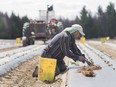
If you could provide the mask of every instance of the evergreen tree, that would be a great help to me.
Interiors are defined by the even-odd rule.
[[[87,39],[89,36],[88,32],[90,32],[92,31],[89,31],[88,20],[88,11],[87,11],[85,6],[84,6],[80,14],[81,14],[80,20],[80,24],[81,24],[84,30],[84,31]]]
[[[107,25],[107,29],[108,31],[106,35],[112,37],[110,38],[114,38],[116,35],[116,28],[115,30],[116,24],[115,26],[116,22],[116,13],[115,9],[114,4],[110,2],[110,3],[107,7],[106,11],[105,15],[106,14]]]
[[[11,37],[10,30],[9,26],[10,26],[9,22],[9,18],[6,12],[5,14],[4,14],[0,12],[0,38],[4,39],[8,38],[9,40]]]
[[[86,31],[88,39],[89,38],[95,38],[96,36],[96,31],[94,27],[94,21],[91,15],[91,12],[88,13],[88,18],[87,29],[89,30]]]
[[[97,28],[97,31],[98,37],[105,37],[107,32],[106,22],[106,18],[101,6],[99,6],[98,9],[98,16],[96,22],[97,27],[96,25]]]

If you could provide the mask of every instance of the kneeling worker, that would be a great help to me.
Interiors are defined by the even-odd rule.
[[[55,36],[43,51],[42,55],[40,56],[43,57],[48,58],[52,58],[57,59],[57,65],[55,75],[59,75],[57,74],[64,72],[67,68],[63,59],[64,59],[65,55],[66,56],[73,59],[75,61],[77,60],[82,62],[85,63],[86,59],[85,57],[78,48],[75,43],[75,39],[79,39],[80,37],[86,35],[83,32],[83,30],[82,26],[78,24],[75,24],[70,27],[66,28],[60,33]],[[34,71],[33,76],[34,77],[38,76],[37,73],[36,75]]]

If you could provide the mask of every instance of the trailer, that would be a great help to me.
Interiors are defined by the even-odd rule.
[[[35,39],[39,39],[43,41],[44,41],[45,44],[45,40],[46,41],[48,36],[47,31],[47,26],[46,22],[42,20],[37,20],[39,21],[34,21],[33,26],[35,33]]]

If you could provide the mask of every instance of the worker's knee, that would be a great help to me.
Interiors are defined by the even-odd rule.
[[[63,64],[64,65],[60,64],[62,65],[57,65],[56,67],[55,76],[60,74],[61,73],[62,73],[67,70],[67,66]]]

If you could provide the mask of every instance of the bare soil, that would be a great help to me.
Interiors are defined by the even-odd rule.
[[[21,48],[23,46],[19,46],[15,47],[12,47],[8,48],[0,49],[0,53],[1,52],[9,51],[14,49]]]
[[[33,72],[35,67],[38,63],[38,60],[39,56],[35,56],[37,57],[34,57],[25,62],[24,62],[14,69],[11,70],[5,74],[1,76],[0,77],[0,87],[61,87],[61,83],[63,82],[62,75],[57,76],[54,82],[52,83],[48,83],[50,84],[41,81],[37,78],[33,78],[32,75]],[[112,57],[111,58],[116,60],[116,49],[115,49],[110,46],[104,44],[100,44],[89,42],[87,42],[88,44],[101,51],[102,52],[103,52],[108,55]],[[12,48],[4,49],[0,50],[0,52],[3,52],[8,50],[17,49],[17,46],[16,48]],[[63,78],[66,79],[66,78],[67,77]]]
[[[35,57],[34,57],[27,61],[21,64],[17,67],[16,68],[11,70],[5,74],[1,76],[0,77],[0,87],[60,87],[60,86],[62,82],[61,76],[63,75],[61,75],[57,76],[54,82],[52,83],[45,83],[41,81],[37,78],[33,78],[32,75],[33,71],[35,67],[38,63],[38,59],[39,57],[37,56]]]
[[[105,44],[100,44],[89,42],[88,43],[88,44],[99,50],[104,53],[110,56],[111,58],[116,60],[116,49],[115,49],[112,47]]]

